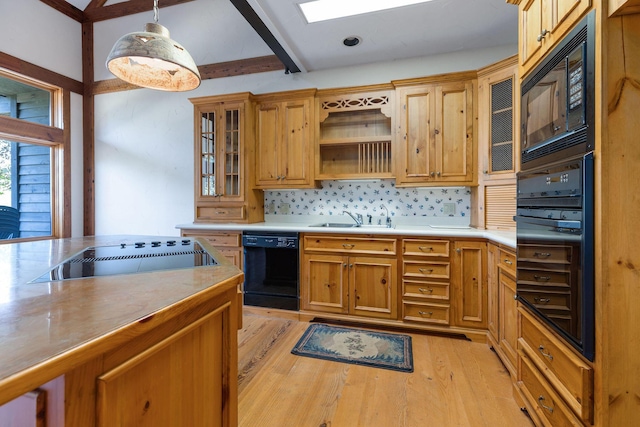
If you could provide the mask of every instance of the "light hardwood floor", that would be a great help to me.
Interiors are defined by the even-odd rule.
[[[508,374],[495,354],[484,344],[449,337],[411,333],[413,346],[414,373],[406,373],[321,360],[293,355],[290,351],[307,328],[310,323],[245,311],[242,329],[239,333],[239,426],[254,427],[423,427],[468,427],[490,426],[529,427],[533,426],[526,413],[522,412],[512,396],[512,387]]]

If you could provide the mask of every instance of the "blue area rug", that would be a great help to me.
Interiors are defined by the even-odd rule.
[[[357,329],[332,326],[321,324],[311,324],[291,352],[297,355],[361,365],[413,373],[412,346],[411,336],[402,334],[394,334]]]

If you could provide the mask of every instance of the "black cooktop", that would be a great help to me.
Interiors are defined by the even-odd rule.
[[[180,240],[154,241],[145,242],[141,241],[130,244],[123,243],[118,245],[89,247],[54,267],[49,271],[31,282],[44,282],[100,276],[104,276],[196,267],[201,266],[208,266],[218,264],[215,260],[200,244],[189,239]]]

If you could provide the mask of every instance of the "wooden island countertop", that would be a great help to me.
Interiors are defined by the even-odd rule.
[[[131,408],[116,408],[123,404],[108,402],[110,394],[137,382],[145,383],[153,378],[127,378],[132,372],[138,376],[147,359],[158,364],[159,374],[167,367],[173,370],[176,363],[184,365],[174,374],[183,377],[191,365],[198,366],[198,355],[184,356],[189,350],[180,350],[177,357],[175,348],[198,341],[194,348],[207,347],[201,336],[188,338],[205,325],[221,336],[204,352],[209,363],[224,362],[216,382],[221,390],[210,392],[222,399],[219,417],[222,421],[195,425],[233,425],[237,417],[236,377],[237,373],[237,336],[239,304],[238,289],[243,280],[243,273],[227,260],[205,240],[195,239],[218,261],[219,265],[48,282],[31,282],[54,266],[87,247],[113,245],[160,238],[156,236],[104,236],[0,244],[0,401],[1,405],[54,379],[65,376],[65,425],[109,425],[110,412],[138,410],[134,402]],[[149,425],[168,414],[156,406],[158,413],[136,425]],[[169,364],[163,367],[160,360],[164,350],[171,355]],[[175,389],[173,374],[169,372],[166,387]],[[185,385],[191,389],[200,387],[195,393],[210,393],[201,386]],[[147,397],[145,409],[154,408],[153,400]],[[137,368],[128,370],[128,363]],[[167,393],[186,392],[174,390]],[[181,362],[178,357],[188,358]]]

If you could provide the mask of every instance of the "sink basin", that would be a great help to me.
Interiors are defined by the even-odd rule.
[[[310,227],[326,227],[345,228],[353,228],[358,226],[357,224],[353,223],[322,223],[320,224],[310,225]]]

